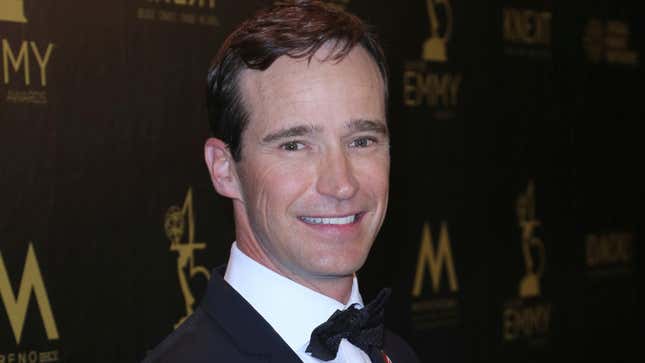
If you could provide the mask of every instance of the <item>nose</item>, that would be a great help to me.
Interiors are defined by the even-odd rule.
[[[334,150],[326,153],[325,157],[321,160],[318,172],[317,189],[318,193],[340,200],[350,199],[355,195],[359,188],[358,180],[356,179],[355,172],[352,162],[344,150]]]

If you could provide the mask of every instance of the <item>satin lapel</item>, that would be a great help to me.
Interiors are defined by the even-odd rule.
[[[281,363],[303,363],[300,359],[261,316],[222,278],[224,268],[220,268],[213,271],[205,296],[200,307],[233,338],[239,350],[245,354],[270,362]]]
[[[375,348],[373,349],[372,349],[370,354],[368,355],[372,363],[387,363],[384,358],[384,352],[381,350]]]

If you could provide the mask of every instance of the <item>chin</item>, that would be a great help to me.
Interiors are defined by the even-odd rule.
[[[352,275],[362,267],[366,259],[366,255],[362,254],[353,256],[348,256],[345,254],[341,256],[335,255],[328,255],[318,259],[315,263],[312,263],[311,267],[315,267],[319,271],[320,275],[333,276],[347,276]]]

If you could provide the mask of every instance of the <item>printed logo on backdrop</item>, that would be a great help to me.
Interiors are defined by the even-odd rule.
[[[138,0],[140,4],[137,9],[137,18],[141,20],[152,21],[174,24],[185,24],[207,26],[219,26],[220,22],[216,14],[216,0]]]
[[[549,9],[535,8],[530,8],[506,6],[502,8],[502,34],[504,45],[504,55],[511,56],[524,57],[534,59],[550,59],[552,55],[551,45],[552,43],[552,13]]]
[[[519,238],[518,255],[521,259],[523,267],[523,274],[518,278],[517,287],[517,295],[505,302],[502,314],[502,337],[504,342],[508,343],[520,341],[537,345],[548,343],[548,339],[551,322],[552,304],[544,297],[542,285],[544,272],[547,264],[546,257],[545,245],[540,237],[543,226],[536,213],[536,205],[535,186],[533,182],[529,181],[526,191],[519,195],[516,202],[516,211],[517,221],[520,233]]]
[[[447,223],[443,222],[435,239],[428,223],[423,224],[416,271],[412,291],[412,319],[414,328],[419,331],[427,330],[438,327],[453,327],[458,325],[460,319],[458,294],[459,286]]]
[[[29,242],[27,252],[23,265],[22,275],[19,280],[11,277],[19,276],[16,271],[8,271],[1,250],[0,254],[0,294],[9,327],[0,327],[2,331],[11,331],[17,349],[8,352],[0,351],[0,362],[59,362],[59,349],[52,345],[54,341],[59,340],[60,336],[43,277],[33,244]],[[38,325],[36,317],[28,317],[30,301],[34,299],[43,325]],[[41,336],[47,339],[47,343],[28,341],[23,339],[25,329],[36,334],[29,334],[30,341],[35,336]],[[19,281],[16,285],[17,289],[13,288],[11,281]],[[0,324],[6,320],[2,318],[2,310],[0,310]],[[29,348],[36,345],[40,348]],[[46,351],[41,348],[47,346]]]
[[[28,22],[25,16],[24,5],[24,0],[0,0],[0,21],[4,21],[24,23]]]
[[[48,68],[55,45],[47,40],[29,40],[5,37],[1,37],[0,44],[2,55],[2,87],[0,96],[8,103],[47,104],[47,98]],[[17,26],[25,26],[28,22],[25,12],[25,3],[21,0],[0,0],[0,21]]]
[[[164,227],[166,235],[170,242],[170,246],[169,250],[173,253],[177,253],[177,272],[180,290],[184,301],[184,315],[180,317],[174,326],[177,327],[194,312],[195,296],[193,289],[191,287],[191,281],[200,276],[206,280],[210,279],[210,274],[207,268],[196,264],[195,259],[195,252],[207,249],[207,244],[203,242],[195,242],[195,218],[193,206],[192,190],[189,188],[183,203],[181,207],[174,205],[169,208],[165,215]]]
[[[449,46],[453,32],[454,18],[450,0],[426,0],[425,3],[429,24],[427,35],[420,48],[420,59],[406,61],[404,66],[403,83],[403,104],[409,108],[424,108],[430,110],[434,119],[445,120],[455,118],[458,104],[462,80],[462,73],[454,70],[450,62]]]
[[[597,64],[604,63],[612,65],[638,66],[640,61],[640,53],[632,48],[632,38],[629,23],[617,20],[609,20],[605,21],[595,18],[590,18],[586,24],[582,41],[586,54],[587,60],[592,63]]]
[[[592,233],[587,235],[585,240],[586,262],[587,273],[589,277],[598,279],[610,277],[628,277],[632,275],[634,267],[633,262],[633,244],[634,238],[632,233],[624,232]]]

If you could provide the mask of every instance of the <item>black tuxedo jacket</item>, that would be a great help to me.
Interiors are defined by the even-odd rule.
[[[302,363],[300,359],[264,319],[222,277],[219,272],[214,270],[205,295],[201,304],[191,316],[144,359],[144,363],[162,363],[171,362],[194,363],[261,363]],[[384,351],[393,363],[419,363],[412,349],[401,338],[386,330]],[[373,352],[369,355],[373,363],[385,363],[381,352]]]

